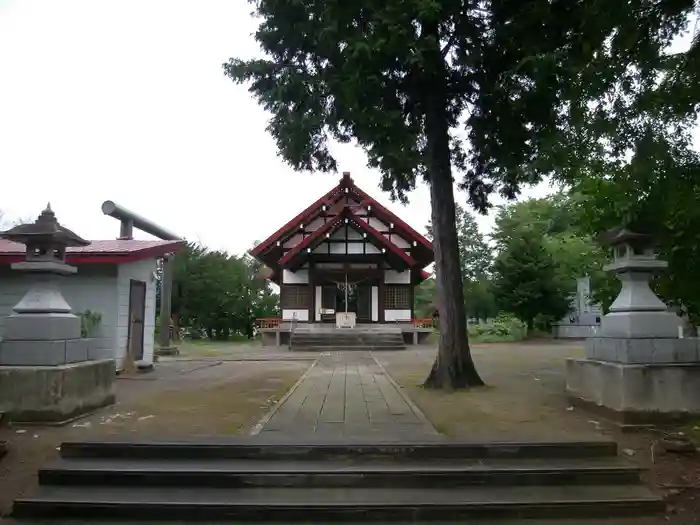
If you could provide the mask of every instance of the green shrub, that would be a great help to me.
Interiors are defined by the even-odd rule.
[[[514,317],[506,315],[500,315],[495,319],[489,323],[469,324],[469,333],[470,341],[478,343],[517,341],[524,339],[527,332],[525,324],[521,321]]]
[[[98,312],[93,312],[89,310],[85,310],[85,311],[77,314],[81,320],[81,338],[87,338],[93,336],[96,328],[101,324],[102,314]]]

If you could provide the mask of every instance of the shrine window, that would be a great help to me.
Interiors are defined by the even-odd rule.
[[[411,308],[410,286],[405,285],[389,285],[385,286],[384,309],[394,309],[407,310]]]
[[[310,293],[309,286],[305,285],[282,285],[280,301],[282,309],[307,309],[310,305]]]

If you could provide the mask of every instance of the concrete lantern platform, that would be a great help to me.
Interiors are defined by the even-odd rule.
[[[0,411],[5,411],[9,419],[14,422],[51,423],[56,424],[66,422],[78,416],[114,403],[115,399],[114,379],[115,371],[115,364],[113,359],[107,359],[52,366],[0,366]]]
[[[681,319],[667,307],[648,285],[654,271],[666,268],[667,263],[657,258],[651,246],[650,235],[637,233],[626,228],[616,228],[606,233],[602,243],[613,247],[614,261],[605,268],[617,276],[621,283],[621,291],[601,321],[601,328],[597,337],[589,338],[586,343],[586,359],[568,359],[566,364],[567,390],[571,403],[585,408],[626,426],[660,424],[679,421],[700,414],[700,347],[698,338],[679,338]]]
[[[700,363],[627,364],[586,359],[567,359],[566,365],[567,391],[572,405],[582,407],[623,425],[648,425],[678,422],[700,414]]]
[[[81,323],[61,294],[59,283],[61,278],[76,273],[76,268],[66,264],[66,247],[86,246],[90,243],[59,224],[49,205],[34,223],[20,225],[0,234],[3,238],[26,245],[25,261],[12,264],[12,268],[31,274],[32,287],[13,308],[13,313],[5,319],[5,338],[0,343],[0,411],[4,411],[12,422],[61,423],[115,402],[114,378],[116,370],[114,359],[105,359],[105,350],[98,339],[82,339],[81,334]]]

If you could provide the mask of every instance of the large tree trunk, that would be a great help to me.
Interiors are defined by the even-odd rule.
[[[438,354],[424,385],[432,388],[453,389],[484,385],[475,367],[470,352],[467,334],[467,323],[459,254],[450,148],[449,125],[446,105],[444,61],[438,47],[435,62],[436,68],[428,84],[430,91],[426,98],[426,132],[428,155],[427,163],[430,187],[437,299],[440,322],[440,332]],[[437,33],[437,27],[424,27],[424,34]]]

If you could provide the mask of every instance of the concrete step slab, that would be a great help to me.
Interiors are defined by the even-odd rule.
[[[302,520],[321,522],[346,521],[361,518],[366,521],[425,520],[465,519],[621,516],[640,515],[663,511],[665,506],[656,494],[643,485],[602,485],[596,486],[472,487],[425,489],[303,488],[259,488],[229,489],[217,488],[85,487],[41,486],[36,496],[17,500],[12,514],[17,518],[64,517],[127,519],[253,520],[283,521]]]
[[[451,440],[438,435],[430,439],[422,437],[418,440],[377,436],[349,439],[321,437],[306,437],[290,440],[288,435],[276,436],[234,437],[222,438],[214,437],[206,438],[200,437],[189,440],[157,441],[132,441],[106,440],[64,442],[61,446],[61,457],[126,458],[168,459],[173,458],[202,459],[271,459],[336,460],[344,458],[391,458],[397,461],[421,459],[492,459],[501,458],[514,459],[537,458],[547,459],[613,457],[617,455],[617,445],[615,441],[602,439],[589,441],[473,443]]]
[[[659,525],[659,516],[642,516],[644,517],[604,518],[573,518],[529,519],[525,521],[518,519],[505,520],[497,519],[487,521],[488,525],[624,525]],[[26,519],[18,520],[6,518],[7,525],[90,525],[96,523],[103,523],[111,525],[133,525],[142,521],[103,520],[59,519]],[[483,525],[484,521],[447,520],[438,522],[431,520],[429,521],[420,521],[421,525]],[[147,525],[190,525],[193,521],[173,520],[164,521],[159,520],[149,520]],[[374,522],[375,525],[415,525],[416,521],[384,521]],[[236,521],[236,525],[270,525],[277,522],[246,521]],[[284,522],[288,525],[310,525],[314,523],[307,520],[298,520]],[[207,521],[207,525],[231,525],[232,521]],[[367,521],[352,521],[343,523],[343,525],[366,525]]]
[[[184,486],[235,487],[274,486],[339,487],[414,487],[488,485],[500,486],[507,485],[633,484],[640,482],[641,468],[622,458],[537,460],[530,459],[510,460],[438,460],[401,462],[382,460],[308,461],[212,460],[163,460],[73,459],[61,460],[39,471],[39,480],[42,485]]]
[[[338,350],[347,351],[365,352],[376,351],[401,351],[406,350],[405,345],[387,346],[389,345],[379,346],[360,345],[354,346],[330,345],[317,345],[313,346],[307,345],[299,345],[295,343],[292,343],[291,350],[297,352],[322,352]]]

